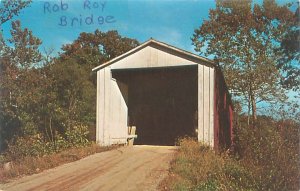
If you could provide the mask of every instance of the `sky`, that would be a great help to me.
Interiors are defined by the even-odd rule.
[[[81,32],[93,32],[97,29],[104,32],[111,30],[117,30],[119,34],[125,37],[136,39],[141,43],[146,41],[151,38],[158,40],[188,51],[195,53],[191,38],[195,29],[200,27],[203,21],[208,19],[209,9],[215,8],[215,0],[46,0],[33,0],[29,7],[23,9],[18,17],[14,17],[14,20],[20,19],[22,26],[30,29],[34,35],[41,39],[43,43],[40,48],[42,53],[44,49],[54,48],[54,56],[57,56],[61,49],[62,45],[71,43],[78,37]],[[10,38],[10,33],[11,23],[7,22],[2,25],[5,39]],[[279,4],[287,3],[288,0],[279,0]],[[292,97],[293,92],[288,92],[289,97]],[[263,0],[255,0],[256,3],[261,3]]]
[[[33,34],[42,40],[41,50],[53,48],[57,54],[62,46],[76,40],[81,32],[93,32],[97,29],[104,32],[111,30],[117,30],[122,36],[136,39],[141,43],[146,41],[151,38],[158,40],[188,51],[195,53],[191,38],[195,29],[200,27],[203,21],[208,19],[209,9],[215,8],[215,0],[33,0],[29,7],[22,10],[19,16],[13,18],[20,20],[23,28],[29,28]],[[11,25],[10,21],[3,24],[4,37],[9,38]],[[289,0],[279,0],[279,4],[285,3]],[[255,0],[256,3],[261,3],[263,0]]]
[[[20,15],[14,18],[21,21],[22,27],[26,27],[33,31],[33,34],[41,39],[43,43],[41,48],[54,48],[55,52],[59,52],[63,44],[70,43],[78,37],[81,32],[93,32],[97,29],[105,32],[111,30],[117,30],[123,36],[136,39],[141,43],[146,41],[151,38],[164,42],[185,50],[193,52],[193,48],[190,38],[192,37],[194,30],[200,26],[204,19],[208,19],[209,9],[214,8],[216,3],[212,0],[165,0],[161,1],[157,0],[71,0],[59,0],[41,1],[33,0],[29,7],[22,10]],[[10,37],[9,32],[11,25],[9,21],[3,25],[4,37]]]

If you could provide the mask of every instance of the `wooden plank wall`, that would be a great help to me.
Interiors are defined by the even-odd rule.
[[[126,103],[117,84],[117,82],[112,78],[111,71],[109,67],[97,71],[97,104],[96,108],[97,112],[96,121],[96,140],[99,144],[104,146],[119,143],[127,143],[127,136],[128,132],[127,125],[127,121],[128,111]]]
[[[105,77],[104,73],[104,69],[97,71],[97,91],[96,110],[96,142],[100,144],[100,145],[104,145],[104,99],[104,81]]]
[[[110,83],[111,81],[110,102],[110,108],[109,121],[110,125],[109,132],[110,140],[110,144],[120,144],[127,143],[128,130],[127,121],[128,115],[128,111],[126,103],[124,98],[123,97],[116,80],[111,78]]]
[[[198,141],[202,142],[209,145],[213,147],[214,145],[214,77],[215,73],[214,72],[214,68],[209,67],[202,65],[198,65]]]
[[[197,65],[197,63],[190,60],[186,60],[188,59],[184,57],[184,55],[178,56],[180,55],[171,54],[170,52],[166,52],[163,50],[158,49],[157,47],[148,46],[144,48],[133,54],[118,61],[112,65],[111,64],[112,69],[119,69],[140,68],[144,68],[163,67],[172,66],[193,65]]]
[[[127,109],[125,101],[121,94],[115,89],[119,89],[117,85],[113,85],[114,83],[111,76],[111,69],[147,68],[175,66],[198,65],[198,140],[207,144],[213,147],[214,145],[214,81],[215,69],[204,64],[200,64],[184,55],[174,53],[174,52],[156,47],[148,46],[122,59],[107,67],[102,69],[97,72],[97,133],[96,140],[101,144],[110,144],[112,132],[113,134],[118,130],[113,128],[118,124],[112,124],[111,120],[117,120],[120,125],[124,127],[125,119],[127,120]],[[124,102],[124,108],[120,109],[115,102],[118,98],[122,98]],[[126,112],[126,117],[121,117],[115,112],[122,112],[122,116]],[[114,129],[109,133],[109,128]],[[117,136],[115,133],[113,136]]]

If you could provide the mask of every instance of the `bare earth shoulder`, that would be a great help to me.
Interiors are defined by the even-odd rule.
[[[32,191],[49,190],[58,190],[62,191],[67,190],[105,191],[108,190],[125,191],[134,190],[138,191],[143,190],[149,191],[156,190],[161,180],[162,180],[167,176],[170,160],[171,162],[176,147],[161,146],[142,146],[126,147],[97,154],[87,157],[78,161],[63,165],[53,169],[42,172],[42,173],[29,176],[13,181],[9,183],[0,185],[0,190],[11,191],[22,191],[28,190]]]

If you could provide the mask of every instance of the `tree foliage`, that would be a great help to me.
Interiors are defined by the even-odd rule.
[[[38,38],[34,36],[33,37],[32,31],[31,31],[26,28],[22,30],[20,21],[18,20],[12,22],[12,28],[11,32],[12,38],[8,40],[13,46],[13,48],[8,48],[10,49],[10,53],[11,61],[14,65],[19,67],[22,69],[28,69],[28,68],[36,66],[41,60],[42,56],[38,48],[42,43],[42,41]]]
[[[41,55],[37,48],[41,44],[40,40],[32,35],[32,32],[27,29],[22,29],[19,21],[16,21],[12,23],[12,29],[11,31],[12,39],[8,39],[12,46],[7,46],[4,40],[2,41],[4,46],[3,46],[0,57],[1,79],[0,81],[1,85],[1,117],[1,133],[7,140],[11,139],[14,134],[23,133],[28,133],[32,134],[34,130],[32,126],[35,114],[38,107],[38,101],[42,95],[39,92],[43,85],[43,81],[40,80],[40,71],[33,67],[41,61]]]
[[[215,9],[210,10],[209,15],[209,20],[204,21],[201,27],[195,30],[192,40],[195,46],[195,50],[206,56],[212,56],[224,71],[226,81],[233,94],[243,98],[246,102],[248,106],[248,115],[252,111],[253,122],[256,120],[256,104],[261,101],[274,102],[285,100],[285,95],[280,83],[283,75],[279,67],[279,59],[283,57],[282,53],[276,51],[287,34],[289,29],[294,21],[294,15],[287,5],[280,6],[273,0],[264,0],[262,5],[254,4],[251,0],[241,1],[225,1],[217,0]]]
[[[105,33],[98,30],[93,33],[81,33],[79,37],[71,44],[62,46],[63,51],[57,58],[51,58],[49,54],[43,55],[39,51],[42,41],[33,35],[32,31],[26,28],[22,29],[20,21],[12,22],[11,38],[6,40],[1,35],[0,64],[0,85],[1,90],[0,111],[0,135],[8,144],[8,153],[17,157],[24,155],[40,155],[57,151],[66,147],[83,145],[87,143],[87,133],[89,128],[95,128],[96,105],[96,83],[91,69],[96,66],[135,47],[139,44],[136,40],[122,37],[115,31],[109,31]],[[26,147],[21,147],[21,145],[26,145]]]
[[[299,148],[299,123],[292,120],[286,120],[278,121],[266,116],[258,116],[257,123],[258,129],[246,128],[248,119],[244,116],[240,116],[241,118],[237,126],[235,134],[235,147],[229,152],[216,153],[206,145],[189,138],[183,138],[178,141],[180,146],[174,160],[171,164],[170,173],[171,175],[163,186],[168,186],[171,188],[166,190],[216,190],[220,191],[237,190],[271,190],[282,191],[299,190],[300,177]]]
[[[100,64],[122,54],[139,45],[138,41],[136,40],[120,36],[117,31],[102,32],[97,29],[94,33],[84,33],[86,32],[81,33],[79,37],[71,44],[64,45],[61,50],[65,51],[61,54],[61,58],[64,59],[72,58],[77,60],[81,65],[88,65],[91,67],[95,67]]]
[[[300,14],[299,5],[298,3],[298,7],[295,12],[293,21],[288,29],[288,31],[281,42],[281,46],[278,50],[278,52],[282,54],[283,56],[284,57],[280,58],[278,66],[283,72],[285,74],[283,80],[282,78],[282,82],[285,88],[292,89],[298,91],[300,90],[300,52],[299,53],[300,47]]]
[[[15,16],[16,16],[20,13],[21,9],[22,9],[28,6],[31,2],[31,0],[4,0],[0,2],[0,26],[4,23],[10,20]]]

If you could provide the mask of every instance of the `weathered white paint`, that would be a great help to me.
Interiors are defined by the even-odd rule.
[[[211,66],[215,66],[214,62],[208,59],[197,55],[190,52],[185,51],[181,49],[175,47],[153,39],[150,39],[139,46],[115,58],[92,69],[92,71],[97,71],[101,69],[116,63],[117,62],[131,55],[141,51],[144,48],[149,46],[156,47],[159,49],[163,50],[163,52],[168,52],[174,55],[182,55],[180,56],[187,58],[185,59],[191,60],[197,63],[200,63]]]
[[[208,67],[204,67],[203,82],[203,100],[197,100],[199,101],[197,102],[202,101],[204,105],[203,110],[204,114],[202,120],[203,120],[204,132],[204,140],[202,140],[206,143],[209,143],[209,128],[210,130],[209,121],[210,112],[209,109],[210,108],[209,106],[210,100],[209,93],[209,69]]]
[[[203,82],[203,78],[204,78],[203,74],[204,66],[202,65],[198,65],[198,141],[204,142],[204,125],[203,121],[204,111],[204,105],[203,101],[199,101],[199,100],[203,100],[204,93]]]
[[[104,104],[104,99],[105,101],[104,94],[104,81],[105,77],[104,73],[104,69],[102,70],[97,71],[97,93],[96,112],[96,140],[99,144],[103,145],[104,143],[104,109],[105,111]]]
[[[148,68],[159,67],[166,67],[179,66],[198,65],[198,140],[207,144],[213,147],[214,141],[214,74],[214,66],[210,61],[206,61],[205,59],[178,49],[152,40],[147,43],[145,43],[139,47],[104,64],[106,66],[100,66],[92,69],[97,72],[97,105],[96,140],[102,145],[110,145],[116,143],[126,143],[128,135],[127,126],[127,107],[126,103],[128,99],[128,88],[126,85],[112,79],[111,69],[118,69]]]
[[[127,136],[128,132],[127,125],[127,121],[128,111],[127,106],[125,100],[122,96],[122,94],[115,80],[111,80],[111,92],[110,99],[111,97],[110,118],[110,124],[111,126],[109,131],[110,133],[110,138],[115,138],[111,140],[113,144],[122,143],[126,143],[127,141]]]
[[[177,66],[186,65],[196,65],[197,63],[186,59],[183,55],[176,55],[164,52],[164,51],[153,46],[150,45],[146,47],[137,52],[126,57],[121,60],[118,61],[112,65],[111,66],[112,69],[121,69],[140,68],[144,68],[163,67]]]
[[[209,110],[209,145],[213,147],[214,145],[214,100],[215,102],[214,95],[214,79],[215,75],[214,68],[209,68],[209,101],[210,102],[209,107],[210,107]]]
[[[198,65],[198,141],[202,142],[209,145],[213,147],[214,145],[214,90],[214,68],[205,66],[203,65]]]
[[[97,108],[96,137],[96,141],[101,145],[107,145],[125,143],[127,142],[127,121],[128,111],[126,103],[115,79],[113,79],[111,75],[111,71],[109,67],[97,71]]]

